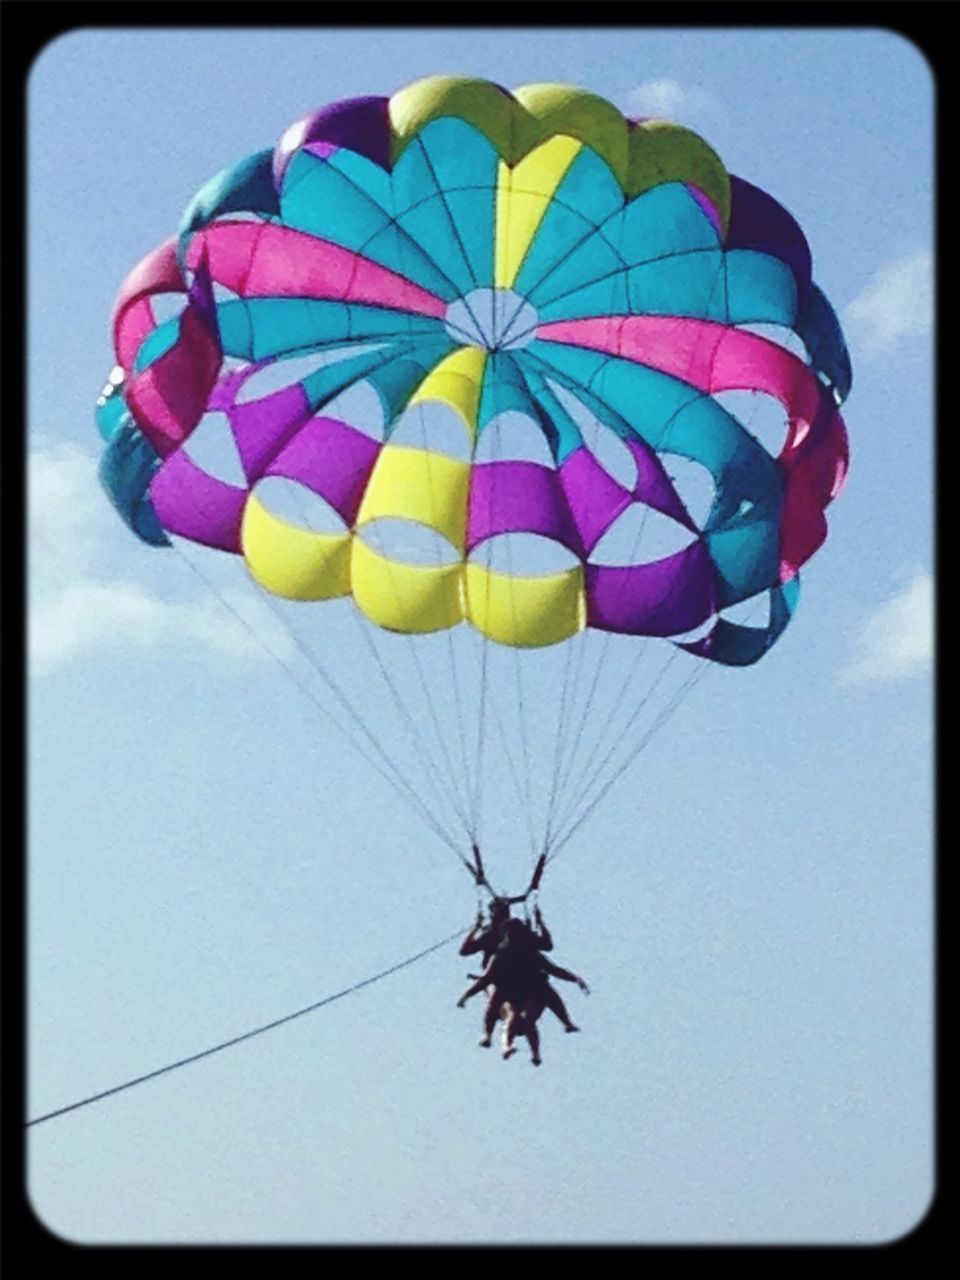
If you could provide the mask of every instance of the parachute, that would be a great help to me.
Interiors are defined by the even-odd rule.
[[[468,841],[477,846],[485,725],[493,714],[496,660],[509,651],[517,676],[549,650],[563,654],[561,672],[517,699],[518,717],[502,731],[504,753],[514,761],[549,758],[545,834],[529,833],[541,869],[625,768],[673,703],[643,720],[618,692],[598,723],[613,745],[586,749],[585,773],[570,773],[609,648],[596,655],[587,642],[657,644],[695,669],[750,666],[778,641],[797,608],[800,570],[826,539],[825,509],[842,488],[849,459],[840,406],[850,390],[850,362],[833,308],[813,281],[810,249],[795,219],[767,193],[728,172],[717,153],[693,131],[663,120],[629,119],[603,98],[568,85],[531,85],[511,92],[478,78],[430,77],[387,97],[359,97],[321,108],[290,126],[277,143],[215,176],[187,205],[177,235],[149,254],[122,283],[112,324],[117,366],[98,403],[97,422],[106,443],[100,479],[130,530],[154,547],[195,544],[242,558],[250,578],[267,597],[308,605],[318,654],[344,647],[342,635],[325,644],[325,615],[340,603],[355,612],[393,698],[402,698],[404,679],[375,646],[386,635],[410,637],[429,712],[403,704],[406,728],[431,735],[452,703],[439,689],[437,637],[469,636],[459,664],[450,644],[457,705],[446,726],[460,743],[439,760],[429,743],[413,774],[451,782]],[[370,759],[398,782],[400,751],[357,713]],[[230,445],[233,469],[204,464],[200,442],[214,424]],[[656,679],[639,680],[618,656],[615,687],[645,702]],[[346,716],[344,685],[332,678],[325,689]],[[421,796],[418,810],[441,827],[433,802]]]

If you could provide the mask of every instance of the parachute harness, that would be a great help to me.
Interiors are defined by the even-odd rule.
[[[523,894],[508,896],[498,893],[490,884],[485,871],[479,847],[475,842],[472,847],[473,861],[472,865],[464,859],[464,863],[471,875],[477,888],[478,904],[482,901],[481,890],[486,890],[491,901],[498,901],[511,905],[523,904],[525,913],[528,912],[528,900],[532,898],[535,905],[538,899],[539,888],[547,861],[546,852],[540,854],[529,883]]]

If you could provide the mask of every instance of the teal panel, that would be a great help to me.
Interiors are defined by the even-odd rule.
[[[413,238],[399,229],[392,217],[392,194],[379,167],[349,151],[340,151],[324,160],[301,151],[292,160],[283,189],[282,210],[286,224],[355,251],[450,301],[459,290]],[[439,233],[434,225],[426,242],[432,256]],[[449,219],[442,216],[437,221],[446,239],[450,239]],[[361,181],[372,183],[377,198],[357,184]]]
[[[98,399],[95,411],[95,422],[99,433],[106,442],[112,439],[125,421],[131,418],[122,390],[110,383]]]
[[[494,352],[489,355],[485,367],[477,418],[477,436],[496,416],[514,410],[528,415],[533,413],[533,404],[525,381],[516,361],[508,352]]]
[[[429,123],[397,163],[393,180],[394,198],[399,220],[406,225],[404,214],[436,194],[441,194],[450,219],[449,233],[455,242],[447,246],[436,237],[423,241],[439,265],[460,284],[465,283],[460,267],[466,258],[468,288],[492,286],[495,198],[499,161],[498,154],[485,136],[467,122],[453,118],[442,118]]]
[[[609,415],[621,418],[640,439],[656,450],[677,453],[705,466],[714,477],[719,492],[727,494],[721,514],[728,516],[748,494],[757,501],[757,492],[779,492],[783,479],[777,464],[755,439],[719,404],[678,380],[655,370],[595,351],[536,340],[523,350],[524,357],[538,362],[543,369],[556,372],[560,382],[569,384],[579,395],[581,387],[602,403]]]
[[[170,543],[160,524],[148,495],[149,483],[161,463],[157,453],[129,416],[109,442],[99,465],[99,479],[111,502],[129,528],[146,544],[169,547]]]
[[[561,298],[538,309],[538,316],[541,323],[553,321],[599,316],[625,315],[630,313],[630,303],[627,275],[621,270],[573,291]]]
[[[495,197],[494,189],[485,187],[467,190],[448,192],[446,201],[471,269],[471,275],[479,287],[492,288],[494,283]]]
[[[841,402],[849,395],[852,382],[851,361],[835,311],[820,289],[813,285],[803,304],[795,324],[796,331],[808,350],[811,367],[819,377],[833,387],[837,399]]]
[[[440,360],[452,350],[456,344],[445,335],[434,340],[420,342],[412,349],[381,365],[365,379],[376,392],[383,406],[387,425],[387,436],[396,424],[411,395]]]
[[[291,161],[281,199],[281,207],[284,224],[357,251],[390,221],[390,214],[348,178],[330,161],[300,151]]]
[[[706,528],[717,528],[734,517],[744,499],[748,498],[757,504],[766,501],[764,494],[776,495],[782,492],[783,478],[777,463],[754,437],[747,432],[734,416],[707,395],[695,394],[664,426],[661,449],[687,456],[708,468],[714,477],[717,489],[714,507],[706,524]]]
[[[783,632],[795,612],[799,597],[799,579],[795,578],[781,587],[775,587],[770,593],[770,621],[766,627],[757,628],[738,625],[720,619],[708,638],[689,645],[684,644],[679,646],[724,665],[743,667],[758,661],[772,646]]]
[[[549,430],[544,430],[557,465],[561,464],[569,454],[582,445],[583,436],[579,426],[540,374],[532,373],[527,375],[527,381],[539,409],[538,416],[542,422],[549,422]]]
[[[182,263],[190,235],[217,217],[232,212],[251,212],[267,217],[279,217],[280,208],[272,173],[273,150],[269,149],[253,154],[232,167],[221,172],[201,188],[188,205],[181,220],[179,252]]]
[[[623,260],[587,220],[555,201],[549,206],[517,277],[515,289],[539,309],[554,300],[623,268]]]
[[[752,323],[768,323],[792,327],[796,317],[797,290],[794,274],[783,262],[769,255],[750,250],[731,250],[726,255],[726,270],[729,322],[733,324]]]
[[[722,253],[716,250],[696,250],[677,256],[664,258],[631,268],[628,273],[629,307],[631,313],[681,316],[725,322],[726,318],[726,303]]]
[[[249,305],[246,301],[238,299],[219,303],[217,307],[217,319],[221,344],[224,355],[243,360],[253,360],[253,332],[249,312]]]
[[[550,298],[552,289],[539,294],[538,289],[548,271],[579,251],[596,231],[597,227],[624,207],[624,195],[606,163],[590,149],[584,148],[577,155],[567,170],[546,210],[513,287],[524,296]],[[577,277],[577,284],[596,277],[589,273],[602,270],[587,263],[581,264],[582,274]]]
[[[395,223],[391,222],[361,247],[361,252],[367,257],[386,266],[449,302],[459,296],[460,288],[438,267],[432,244],[428,245],[430,256]]]
[[[133,366],[134,372],[141,372],[152,364],[175,345],[180,335],[180,316],[178,315],[162,323],[148,334],[138,350]]]
[[[555,202],[566,205],[597,228],[623,209],[625,199],[621,186],[606,163],[596,152],[585,146],[574,159],[557,188],[554,198]]]
[[[705,212],[682,183],[667,183],[642,194],[629,204],[621,213],[604,224],[600,233],[622,256],[629,266],[634,266],[661,258],[701,250],[720,249],[717,233]]]
[[[747,600],[775,584],[779,577],[779,512],[767,519],[746,521],[739,527],[705,534],[704,539],[719,575],[717,605],[722,608]]]
[[[327,162],[355,187],[364,193],[367,198],[392,216],[395,211],[391,175],[379,165],[365,156],[345,148],[334,152],[327,158]]]
[[[221,326],[221,339],[228,354],[250,360],[268,359],[281,354],[314,350],[324,346],[358,339],[392,337],[402,339],[421,334],[434,338],[444,333],[442,322],[428,317],[420,317],[383,308],[311,299],[267,298],[221,304],[218,310]]]
[[[366,351],[323,367],[302,379],[303,390],[312,406],[316,409],[351,385],[365,378],[372,380],[378,370],[388,365],[394,358],[396,347],[390,346],[371,351]]]
[[[440,118],[429,123],[418,136],[422,158],[429,167],[430,175],[427,187],[417,190],[414,184],[418,166],[408,165],[406,151],[395,168],[393,186],[396,198],[396,209],[401,210],[416,203],[432,188],[448,192],[460,188],[487,187],[496,188],[499,162],[498,154],[486,137],[467,122],[453,118]]]
[[[671,183],[651,190],[624,207],[621,200],[596,231],[581,223],[576,237],[570,213],[556,201],[548,209],[540,234],[547,238],[542,249],[536,242],[519,278],[518,291],[525,292],[539,309],[626,267],[655,262],[666,257],[710,250],[719,255],[717,234],[708,218],[683,183]],[[561,260],[563,265],[551,273],[548,280],[541,279],[539,257],[550,264]],[[549,314],[557,319],[566,313],[553,306]],[[569,315],[598,314],[579,307]]]
[[[465,247],[443,194],[436,194],[397,217],[398,224],[416,243],[430,246],[431,257],[455,287],[458,294],[468,293],[480,283],[466,254]]]

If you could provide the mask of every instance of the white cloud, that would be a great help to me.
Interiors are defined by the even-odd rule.
[[[685,88],[673,79],[664,78],[646,81],[629,92],[627,96],[627,111],[629,115],[666,119],[684,123],[714,106],[712,98],[702,90]]]
[[[868,356],[876,354],[890,347],[900,338],[927,334],[931,331],[933,315],[933,259],[930,250],[919,250],[883,266],[873,275],[859,295],[846,309],[844,315],[850,334]]]
[[[102,556],[112,516],[108,503],[97,482],[97,461],[72,443],[61,443],[50,447],[31,451],[28,458],[28,550],[34,586],[61,584],[84,575]]]
[[[74,656],[102,648],[132,652],[174,645],[185,651],[198,651],[243,661],[267,659],[271,653],[288,661],[295,651],[291,638],[272,610],[258,598],[252,585],[248,591],[223,589],[202,598],[171,600],[119,573],[115,563],[120,553],[111,549],[111,532],[119,518],[112,511],[96,480],[96,461],[71,443],[33,450],[28,459],[29,558],[30,572],[29,656],[33,674],[47,673]]]
[[[859,637],[853,661],[843,676],[844,683],[855,684],[891,681],[926,674],[932,665],[934,644],[934,580],[931,574],[918,573],[901,593],[879,608],[866,622]]]
[[[68,658],[93,650],[142,652],[164,646],[177,646],[184,652],[205,652],[223,658],[246,661],[266,660],[275,655],[289,661],[294,652],[292,640],[276,617],[266,606],[238,592],[221,593],[225,606],[218,598],[184,601],[164,600],[136,583],[122,581],[100,582],[91,579],[80,581],[42,599],[32,608],[28,625],[30,666],[35,675],[51,670]]]

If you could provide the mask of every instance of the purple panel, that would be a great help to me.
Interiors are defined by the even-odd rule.
[[[627,440],[627,445],[637,465],[637,480],[632,497],[669,516],[693,531],[698,531],[665,471],[662,464],[654,452],[640,440]]]
[[[684,184],[691,195],[704,212],[717,232],[719,237],[722,233],[722,222],[718,211],[712,199],[696,185],[688,182]]]
[[[326,159],[340,149],[336,144],[328,142],[317,142],[308,144],[301,149],[321,159]]]
[[[178,450],[168,457],[154,475],[149,490],[150,497],[161,524],[168,531],[208,546],[236,553],[240,553],[240,528],[244,506],[248,496],[247,491],[227,484],[202,470],[183,452]]]
[[[726,242],[726,249],[750,249],[769,254],[784,262],[792,271],[796,280],[799,302],[803,302],[810,290],[812,266],[810,248],[802,231],[792,216],[768,194],[742,179],[731,175],[731,210]]]
[[[571,452],[558,469],[561,484],[583,548],[588,555],[619,515],[631,504],[631,494],[614,480],[596,460],[586,446],[581,446]]]
[[[226,408],[244,470],[249,482],[258,479],[275,456],[312,412],[312,408],[300,382],[260,399],[233,405]]]
[[[697,542],[672,556],[650,564],[619,567],[588,564],[585,569],[588,626],[598,629],[637,635],[670,636],[693,630],[711,616],[715,609],[714,570],[708,554],[701,543]]]
[[[212,339],[220,346],[220,337],[217,316],[217,306],[214,297],[206,250],[205,247],[194,271],[194,277],[188,292],[189,304]]]
[[[327,501],[341,516],[348,525],[353,525],[369,477],[381,447],[379,443],[344,423],[331,418],[318,417],[310,420],[278,454],[265,470],[265,475],[286,477],[301,483]]]
[[[485,539],[503,533],[525,532],[549,537],[563,544],[576,554],[582,554],[582,547],[555,470],[527,461],[506,461],[478,465],[473,468],[471,474],[466,545],[468,552]]]
[[[274,178],[279,190],[286,167],[295,151],[307,143],[331,143],[348,149],[365,156],[389,172],[391,161],[391,134],[388,109],[390,99],[383,97],[359,97],[342,101],[317,110],[302,118],[300,136],[296,147],[289,148],[280,143],[275,150],[273,165]]]
[[[231,369],[221,374],[209,397],[208,409],[227,413],[233,406],[241,388],[249,378],[267,366],[269,362]]]

